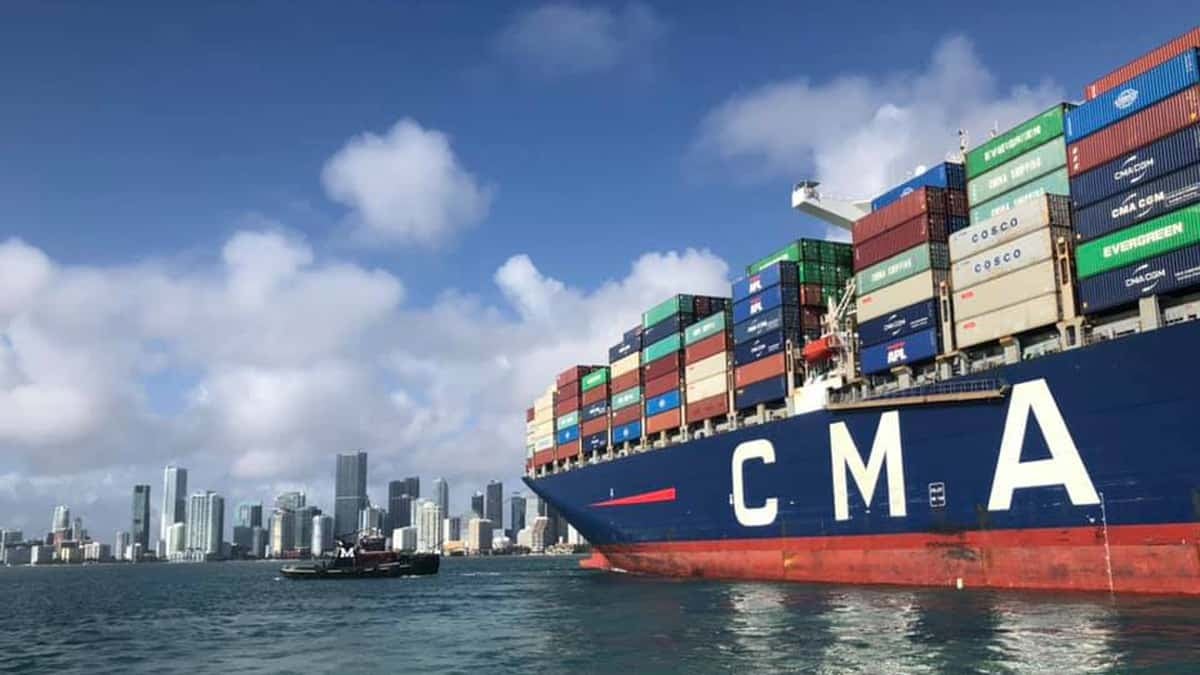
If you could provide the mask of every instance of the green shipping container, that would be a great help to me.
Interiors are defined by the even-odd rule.
[[[1078,246],[1076,250],[1077,276],[1082,279],[1160,255],[1200,242],[1200,206],[1193,206],[1122,230]]]
[[[831,299],[835,304],[839,302],[843,291],[840,287],[830,287],[822,287],[821,294],[821,301],[823,306],[827,306]]]
[[[652,362],[658,359],[679,351],[682,349],[682,334],[676,333],[649,346],[643,351],[642,362],[643,366]]]
[[[800,262],[798,265],[798,276],[800,284],[822,284],[822,265],[814,262]]]
[[[867,268],[856,275],[856,290],[858,294],[864,295],[930,269],[930,248],[928,244],[923,243],[915,247],[902,252],[875,265]]]
[[[578,411],[573,411],[557,418],[555,429],[565,429],[577,425],[579,421],[579,415]]]
[[[612,395],[610,405],[610,409],[614,411],[639,403],[641,399],[641,391],[640,387],[635,387]]]
[[[1014,189],[1054,170],[1066,165],[1066,154],[1065,137],[1060,137],[1012,159],[1008,162],[967,182],[968,199],[971,204],[982,203]]]
[[[1018,156],[1063,134],[1065,112],[1074,106],[1060,103],[1046,111],[987,141],[966,154],[966,177],[971,179],[993,169]]]
[[[685,346],[690,345],[713,335],[716,335],[726,330],[727,321],[725,312],[718,312],[686,328],[685,333],[684,342]]]
[[[970,223],[976,224],[1010,210],[1024,203],[1041,197],[1046,194],[1069,195],[1069,181],[1066,166],[1058,170],[1044,176],[989,201],[972,207],[970,211]]]
[[[747,275],[756,274],[764,268],[781,261],[802,262],[810,262],[815,265],[821,261],[821,245],[826,242],[813,239],[799,239],[772,254],[753,263],[746,268]]]
[[[581,387],[582,391],[587,391],[608,382],[609,380],[609,369],[605,367],[594,371],[584,376],[581,381]]]
[[[643,313],[643,328],[648,328],[673,315],[684,311],[691,312],[692,300],[692,296],[680,294],[655,306]]]

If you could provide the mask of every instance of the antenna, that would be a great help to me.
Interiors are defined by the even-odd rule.
[[[947,153],[947,159],[951,161],[956,161],[960,163],[965,160],[965,155],[969,146],[969,132],[963,128],[959,128],[957,132],[959,137],[959,145],[957,153]]]

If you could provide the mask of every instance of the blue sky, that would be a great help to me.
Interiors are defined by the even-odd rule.
[[[18,291],[0,299],[0,391],[21,413],[0,422],[0,510],[28,523],[85,485],[94,517],[120,523],[134,480],[157,485],[164,461],[188,462],[194,477],[239,499],[299,484],[324,495],[333,447],[363,445],[378,457],[378,480],[412,472],[447,474],[461,502],[487,477],[515,477],[523,454],[520,410],[553,372],[576,360],[597,360],[642,306],[673,291],[721,290],[738,267],[797,236],[826,231],[788,210],[790,184],[805,176],[821,176],[831,190],[865,197],[955,146],[955,126],[966,125],[974,138],[1079,93],[1086,82],[1189,27],[1189,3],[1149,0],[1130,13],[1127,3],[965,3],[751,3],[734,11],[727,3],[196,3],[9,3],[0,10],[0,202],[1,281]],[[429,160],[444,171],[429,179]]]

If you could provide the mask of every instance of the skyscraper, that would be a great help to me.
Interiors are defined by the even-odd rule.
[[[334,542],[332,537],[333,523],[333,517],[321,514],[314,517],[312,523],[312,532],[311,555],[318,556],[332,550],[334,546]]]
[[[52,519],[52,524],[51,531],[55,533],[64,532],[70,530],[70,508],[64,505],[59,505],[54,508]]]
[[[187,469],[168,465],[164,470],[164,480],[162,502],[162,507],[160,515],[160,540],[164,542],[168,541],[170,528],[173,524],[186,522],[187,512]]]
[[[486,487],[485,512],[484,515],[486,519],[490,520],[494,530],[503,531],[503,486],[501,482],[493,480],[488,483]]]
[[[133,542],[140,543],[144,551],[150,550],[150,522],[151,516],[150,507],[151,489],[149,484],[134,485],[132,507],[132,522],[131,537]]]
[[[293,519],[293,537],[290,548],[294,550],[311,549],[313,537],[313,528],[314,518],[321,514],[321,510],[314,506],[304,506],[290,513]]]
[[[197,559],[208,559],[220,556],[223,544],[224,518],[224,499],[213,491],[192,493],[188,503],[186,534],[188,551]]]
[[[304,492],[296,491],[290,491],[282,493],[276,497],[275,504],[275,508],[279,510],[295,511],[306,506],[306,496]]]
[[[484,496],[482,492],[476,491],[471,500],[471,510],[474,517],[481,518],[484,516]]]
[[[270,544],[272,556],[279,557],[292,548],[292,544],[295,538],[294,533],[295,522],[292,512],[281,510],[275,510],[272,515],[270,525]]]
[[[127,559],[128,551],[131,541],[130,533],[125,531],[117,531],[114,538],[113,552],[115,559],[119,561]]]
[[[388,488],[388,531],[411,525],[410,516],[412,496],[407,493],[408,485],[406,480],[389,481]]]
[[[449,490],[447,482],[443,478],[439,477],[433,481],[433,499],[438,505],[441,510],[444,518],[449,514]]]
[[[518,492],[514,492],[511,497],[511,516],[509,532],[509,537],[515,542],[518,532],[526,527],[526,499]]]
[[[366,486],[367,482],[367,452],[358,452],[349,454],[338,454],[337,459],[335,479],[335,509],[334,513],[335,525],[334,537],[352,537],[358,528],[359,513],[367,504]]]
[[[440,552],[442,543],[442,512],[438,504],[430,500],[423,500],[419,511],[418,528],[418,550],[425,552]]]
[[[386,519],[386,512],[381,508],[371,505],[366,505],[360,512],[356,529],[363,534],[375,533],[382,534]]]
[[[404,479],[405,487],[405,491],[413,500],[420,498],[420,478],[415,476],[413,477],[408,477]]]
[[[263,506],[261,502],[254,503],[248,502],[243,502],[238,505],[235,517],[235,526],[248,527],[246,528],[261,527],[263,523]]]

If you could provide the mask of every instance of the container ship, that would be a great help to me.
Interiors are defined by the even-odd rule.
[[[574,366],[562,372],[526,412],[526,483],[593,544],[592,568],[681,577],[1181,594],[1200,595],[1200,242],[1200,29],[1195,29],[1086,86],[1083,103],[1060,103],[973,148],[961,141],[947,160],[866,202],[824,200],[816,182],[795,186],[792,206],[851,230],[851,244],[799,239],[747,267],[726,298],[680,294],[644,312],[639,326],[617,327],[606,364]]]

